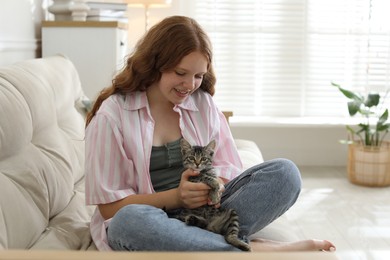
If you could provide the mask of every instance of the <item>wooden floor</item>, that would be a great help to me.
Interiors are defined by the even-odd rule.
[[[330,240],[336,245],[337,249],[336,255],[341,259],[390,259],[390,187],[382,188],[373,188],[358,186],[350,183],[346,176],[346,169],[342,167],[300,167],[303,181],[303,187],[301,195],[296,204],[272,226],[277,226],[281,223],[284,230],[298,239],[317,238]]]

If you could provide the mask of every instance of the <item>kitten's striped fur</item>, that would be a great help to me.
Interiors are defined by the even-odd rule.
[[[234,209],[216,208],[213,206],[206,205],[195,209],[181,209],[169,211],[167,212],[170,217],[176,218],[184,222],[189,225],[196,226],[224,236],[225,240],[232,245],[244,251],[250,251],[250,246],[246,243],[238,238],[239,228],[239,222],[237,213]],[[217,204],[220,200],[219,189],[219,182],[212,166],[212,162],[215,146],[215,141],[213,140],[206,146],[191,146],[185,139],[181,139],[181,149],[183,157],[183,164],[186,168],[190,168],[201,172],[199,175],[190,178],[190,181],[197,182],[201,182],[205,183],[211,187],[209,197],[213,204]]]

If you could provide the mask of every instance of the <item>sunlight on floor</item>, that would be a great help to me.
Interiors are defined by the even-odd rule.
[[[323,239],[327,239],[335,243],[337,250],[336,255],[341,259],[371,259],[375,260],[390,259],[390,187],[380,188],[371,188],[359,186],[350,183],[347,179],[344,168],[336,167],[300,167],[302,172],[303,186],[301,194],[296,204],[285,214],[284,219],[291,224],[291,231],[301,239],[316,238]]]

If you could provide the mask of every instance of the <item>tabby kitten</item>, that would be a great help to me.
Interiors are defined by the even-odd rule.
[[[251,250],[249,245],[238,238],[239,226],[238,215],[234,209],[228,209],[216,208],[213,206],[206,205],[195,209],[181,209],[168,211],[167,214],[171,217],[178,219],[184,222],[188,225],[196,226],[224,236],[225,240],[232,245],[244,251],[249,251]],[[184,167],[199,171],[201,173],[196,176],[191,176],[189,180],[193,182],[202,182],[208,185],[211,189],[209,195],[210,200],[214,205],[220,202],[219,186],[219,182],[212,166],[212,161],[216,144],[213,139],[207,146],[191,146],[185,139],[181,139],[181,150],[183,158],[183,163]]]

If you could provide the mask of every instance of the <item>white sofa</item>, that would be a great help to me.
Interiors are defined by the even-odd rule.
[[[11,249],[85,249],[92,245],[88,227],[91,211],[84,203],[83,181],[84,177],[84,119],[82,114],[77,111],[75,105],[83,96],[79,78],[75,69],[71,62],[63,57],[59,56],[50,58],[31,60],[0,68],[0,235],[0,248]]]
[[[84,96],[76,69],[68,59],[60,55],[41,59],[28,60],[0,68],[0,232],[0,249],[32,249],[41,250],[45,249],[78,250],[95,249],[91,239],[88,225],[93,208],[85,206],[84,195],[84,122],[85,111],[83,105]],[[237,145],[243,160],[245,167],[262,162],[261,152],[253,142],[245,140],[237,140]]]

